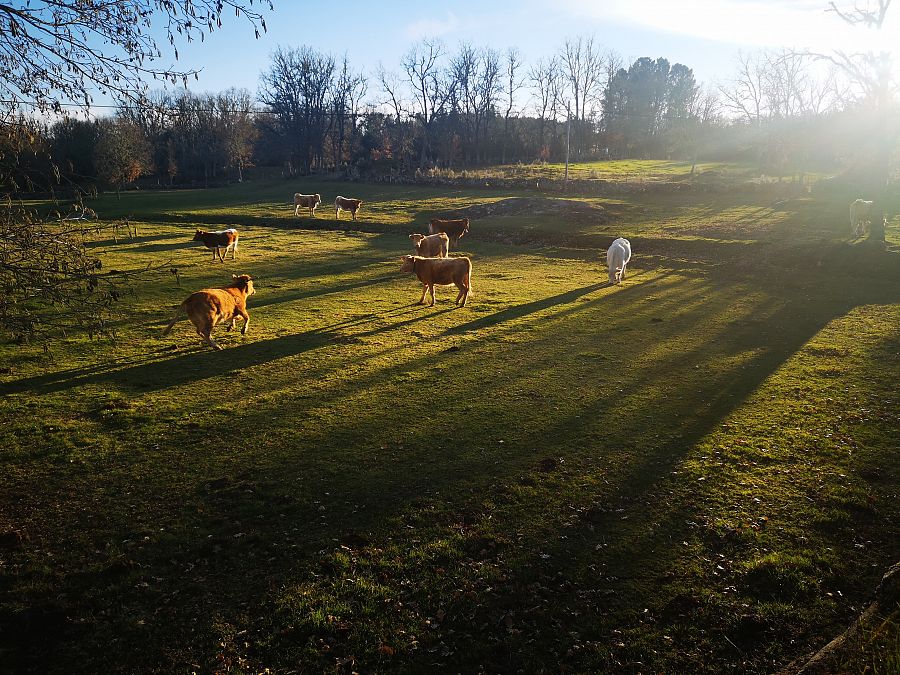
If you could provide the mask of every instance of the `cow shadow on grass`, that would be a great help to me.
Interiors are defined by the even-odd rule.
[[[371,314],[310,331],[226,347],[224,351],[214,351],[204,346],[193,346],[170,358],[166,358],[176,347],[161,347],[142,357],[62,371],[0,384],[0,395],[25,392],[48,393],[101,383],[140,393],[158,390],[229,374],[327,346],[352,341],[408,326],[453,311],[456,307],[432,308],[414,305],[387,311],[386,316],[400,316],[415,313],[411,318],[356,332],[337,332],[363,324],[372,319]]]
[[[224,353],[204,347],[191,346],[185,353],[169,358],[159,358],[170,352],[172,348],[160,348],[147,355],[144,362],[135,364],[132,360],[76,369],[38,376],[0,385],[0,393],[7,394],[29,391],[47,393],[98,383],[111,384],[138,392],[157,390],[231,373],[270,361],[298,354],[327,345],[331,341],[328,333],[314,331],[227,347]]]
[[[489,328],[505,322],[512,321],[537,312],[559,305],[569,304],[590,293],[610,286],[609,281],[593,284],[538,300],[513,306],[455,327],[447,329],[445,335],[456,335],[476,330]]]

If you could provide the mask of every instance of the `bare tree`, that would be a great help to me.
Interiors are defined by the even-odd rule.
[[[423,136],[420,157],[420,166],[424,168],[430,147],[430,133],[435,117],[443,111],[449,99],[454,92],[452,81],[445,80],[439,64],[444,53],[443,45],[438,40],[424,39],[409,50],[403,58],[402,65],[413,93],[413,109],[422,126]]]
[[[454,84],[453,90],[455,94],[452,100],[453,105],[462,120],[464,140],[463,145],[463,162],[467,165],[475,151],[475,147],[477,143],[476,133],[477,115],[477,81],[481,64],[479,52],[471,45],[467,43],[461,43],[458,52],[450,58],[449,69],[449,75],[452,79]]]
[[[728,85],[720,87],[719,91],[723,98],[723,105],[728,109],[737,114],[751,124],[757,127],[768,114],[766,96],[767,79],[766,74],[766,60],[762,53],[751,54],[739,53],[737,58],[738,62],[738,71],[734,79]]]
[[[149,144],[140,127],[129,120],[119,117],[100,120],[98,139],[95,149],[95,164],[98,176],[108,184],[114,186],[117,194],[125,184],[133,182],[139,177],[152,171],[152,157]]]
[[[298,164],[303,173],[309,173],[313,166],[321,164],[324,150],[324,141],[332,115],[328,99],[334,85],[335,63],[333,57],[318,52],[307,46],[286,50],[279,47],[273,55],[269,69],[262,74],[259,99],[277,116],[284,139],[291,144],[292,154],[290,170],[295,171]]]
[[[250,93],[244,89],[231,88],[215,96],[215,104],[219,117],[219,127],[221,135],[223,159],[227,166],[236,170],[238,183],[243,181],[243,171],[252,158],[254,142],[259,133],[254,123],[254,104]]]
[[[506,105],[504,117],[504,127],[501,156],[501,163],[506,164],[506,151],[509,139],[509,121],[514,109],[517,92],[523,88],[525,82],[519,72],[523,62],[521,55],[518,49],[511,47],[506,52],[504,79],[506,99]]]
[[[405,117],[404,101],[402,92],[403,84],[396,72],[385,70],[383,65],[379,63],[377,74],[379,84],[382,92],[386,94],[387,98],[383,103],[390,106],[393,112],[396,128],[396,149],[392,148],[392,156],[405,164],[405,155],[403,151],[406,141],[404,117]]]
[[[575,111],[575,118],[583,121],[588,118],[588,106],[590,102],[599,100],[600,89],[603,82],[604,62],[604,57],[600,50],[599,45],[595,44],[593,36],[586,37],[580,36],[573,40],[566,40],[561,56],[569,86]]]
[[[539,152],[542,158],[546,160],[547,148],[545,141],[545,129],[548,119],[555,119],[555,105],[559,98],[561,74],[559,62],[555,56],[548,59],[542,59],[530,68],[528,76],[535,103],[535,107],[539,121],[539,130],[538,134]]]
[[[480,163],[484,158],[485,138],[490,120],[495,111],[496,105],[502,88],[501,77],[500,54],[497,50],[486,48],[481,51],[479,60],[481,65],[475,85],[474,90],[475,135],[476,161]]]
[[[351,145],[355,136],[356,126],[356,116],[360,100],[367,89],[367,79],[361,74],[353,73],[350,67],[348,59],[345,53],[340,70],[335,81],[333,97],[334,119],[333,127],[336,131],[333,141],[334,161],[334,170],[339,170],[342,164],[345,150],[345,142],[348,128],[351,136]]]

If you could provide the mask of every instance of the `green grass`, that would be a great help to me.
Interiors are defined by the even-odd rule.
[[[821,178],[821,173],[786,168],[781,176],[764,171],[753,163],[721,162],[699,162],[663,160],[631,160],[571,161],[568,168],[569,180],[599,180],[617,183],[649,183],[689,181],[704,183],[727,181],[732,182],[769,182],[787,176],[803,174],[806,180]],[[497,178],[538,180],[543,179],[563,180],[565,176],[565,163],[535,163],[526,164],[510,164],[471,169],[443,169],[429,170],[426,175],[434,177],[493,179]]]
[[[435,214],[526,193],[298,181],[247,184],[222,190],[128,193],[91,204],[103,218],[129,216],[138,226],[137,238],[99,239],[89,244],[111,269],[172,266],[126,298],[114,340],[62,339],[46,354],[36,348],[2,345],[0,472],[0,656],[11,669],[61,672],[380,671],[770,672],[825,643],[861,609],[885,568],[899,557],[896,378],[900,369],[900,278],[896,254],[845,242],[844,198],[777,202],[754,193],[649,195],[627,200],[585,199],[599,211],[596,219],[568,220],[548,212],[479,218],[459,244],[474,264],[471,304],[454,310],[451,289],[439,290],[435,308],[415,306],[421,288],[398,269],[409,240]],[[249,334],[217,332],[223,353],[204,349],[186,321],[161,340],[158,333],[187,293],[244,272],[258,279]],[[194,226],[241,228],[237,262],[218,263],[189,243]],[[617,234],[630,237],[636,253],[625,284],[608,288],[600,251]],[[337,193],[366,200],[359,224],[336,223],[327,206]],[[287,200],[295,190],[323,193],[319,218],[295,218]]]

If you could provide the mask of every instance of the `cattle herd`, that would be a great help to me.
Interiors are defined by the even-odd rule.
[[[471,291],[472,261],[466,256],[450,257],[449,252],[469,230],[470,222],[468,218],[458,219],[431,219],[427,235],[418,233],[408,235],[416,254],[402,256],[400,272],[413,273],[423,285],[422,295],[418,303],[423,305],[429,292],[431,296],[430,307],[435,304],[434,286],[439,285],[455,285],[459,291],[455,301],[457,306],[465,306]],[[250,275],[235,275],[228,286],[218,289],[204,289],[191,294],[181,305],[178,312],[163,332],[165,336],[184,313],[192,321],[198,333],[211,348],[222,349],[211,337],[211,331],[218,323],[229,322],[228,330],[232,330],[238,316],[244,321],[241,333],[245,335],[249,324],[249,315],[246,309],[246,299],[255,292]],[[198,229],[193,239],[213,250],[213,259],[224,262],[229,248],[235,260],[239,237],[237,229],[231,228],[223,231],[208,232]],[[613,241],[606,253],[609,285],[622,283],[626,275],[626,267],[631,258],[631,244],[627,239],[620,237]],[[850,228],[852,237],[862,236],[868,223],[874,236],[879,232],[883,243],[885,219],[875,225],[872,221],[873,202],[857,198],[850,206]],[[321,203],[321,195],[296,193],[293,202],[297,216],[301,207],[307,208],[310,216],[315,217],[315,210]],[[354,221],[362,205],[362,200],[338,196],[334,201],[336,219],[342,211],[349,211]]]

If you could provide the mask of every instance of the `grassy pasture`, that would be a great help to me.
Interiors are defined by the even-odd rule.
[[[475,264],[470,306],[453,310],[451,289],[439,290],[435,308],[415,306],[420,286],[397,270],[410,233],[447,210],[535,194],[280,180],[219,190],[129,193],[91,204],[103,218],[127,217],[139,227],[137,237],[90,241],[109,269],[169,264],[180,271],[135,289],[113,342],[70,337],[54,345],[49,357],[37,348],[1,345],[0,558],[0,659],[14,671],[458,672],[771,672],[825,643],[857,614],[885,569],[899,557],[897,376],[900,372],[900,269],[896,254],[846,242],[845,195],[774,202],[758,194],[680,194],[611,200],[573,197],[595,208],[582,218],[520,214],[478,218],[460,248]],[[249,334],[216,332],[224,352],[206,350],[185,321],[163,340],[157,335],[186,294],[245,271],[258,279]],[[240,227],[238,260],[220,264],[188,242],[195,227]],[[625,284],[609,288],[599,251],[618,235],[629,236],[636,252]],[[895,630],[862,648],[859,663],[885,673],[898,663]],[[328,206],[336,193],[365,199],[360,223],[335,222]],[[290,195],[299,190],[324,196],[318,219],[294,218]],[[900,239],[896,223],[887,232],[893,250]]]
[[[702,182],[727,180],[732,181],[762,180],[767,181],[778,179],[778,175],[762,173],[756,165],[749,163],[723,162],[701,162],[694,164],[688,161],[666,160],[609,160],[582,162],[570,161],[568,175],[571,180],[600,180],[621,183],[651,183],[695,180]],[[473,169],[453,170],[452,175],[473,178],[518,178],[562,180],[565,174],[565,163],[541,163],[500,165]],[[803,174],[807,178],[819,178],[820,174],[787,167],[783,175]],[[439,170],[437,175],[449,175],[451,170]]]

